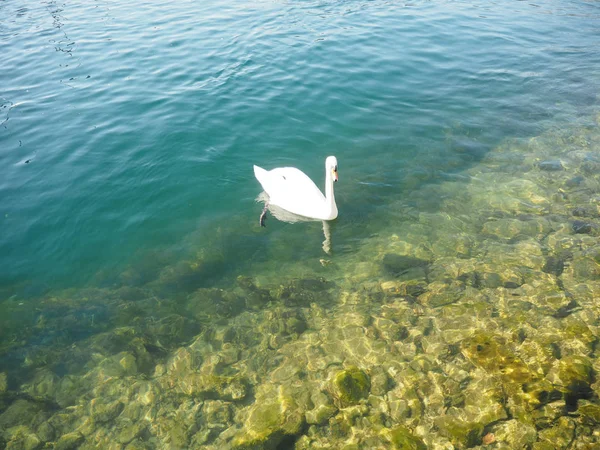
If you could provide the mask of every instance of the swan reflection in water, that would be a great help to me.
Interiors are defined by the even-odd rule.
[[[306,222],[318,222],[319,220],[309,218],[295,214],[273,204],[269,203],[269,197],[267,193],[262,191],[256,199],[257,202],[265,203],[266,207],[273,217],[283,222],[291,223]],[[331,230],[329,221],[322,220],[323,231],[325,239],[322,244],[322,248],[326,254],[331,255]]]

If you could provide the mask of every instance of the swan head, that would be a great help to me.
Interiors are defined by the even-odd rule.
[[[335,156],[328,156],[326,160],[326,164],[325,162],[327,173],[331,173],[332,178],[336,183],[338,180],[338,173],[337,160]]]

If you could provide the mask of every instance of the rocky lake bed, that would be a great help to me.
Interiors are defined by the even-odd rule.
[[[600,361],[597,356],[600,327],[600,114],[586,125],[567,130],[553,130],[532,139],[508,141],[480,155],[474,145],[455,143],[457,154],[476,153],[477,163],[459,174],[435,180],[387,206],[398,218],[388,229],[361,242],[361,249],[348,257],[326,255],[296,277],[291,267],[287,277],[267,270],[235,275],[228,284],[210,288],[198,283],[213,262],[201,256],[173,264],[129,268],[112,285],[56,291],[25,301],[7,292],[0,293],[0,449],[187,449],[469,449],[591,449],[600,447]]]

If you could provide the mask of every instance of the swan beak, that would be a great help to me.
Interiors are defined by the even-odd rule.
[[[332,169],[332,175],[334,182],[337,182],[338,180],[338,173],[337,168],[333,168],[335,169]]]

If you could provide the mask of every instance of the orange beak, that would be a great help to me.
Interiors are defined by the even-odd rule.
[[[335,169],[332,169],[332,174],[334,182],[337,182],[338,180],[338,173],[337,169],[333,168]]]

